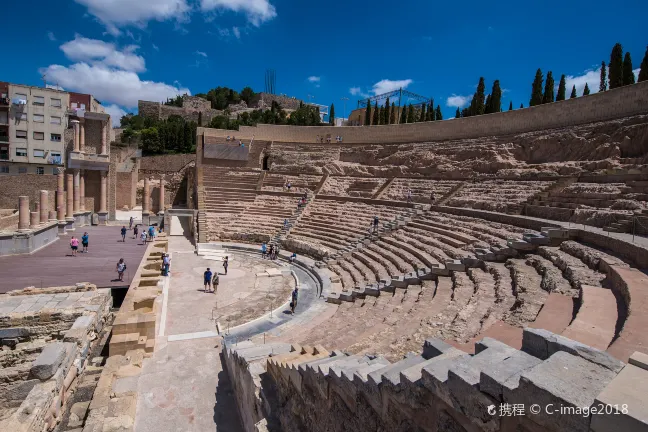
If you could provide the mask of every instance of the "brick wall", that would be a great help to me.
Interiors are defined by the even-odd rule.
[[[175,155],[152,156],[140,158],[140,162],[136,195],[137,195],[137,205],[143,205],[143,184],[144,178],[148,177],[151,181],[150,194],[152,211],[156,212],[160,211],[159,198],[159,181],[162,177],[165,181],[165,199],[166,207],[182,207],[193,208],[193,193],[195,177],[194,173],[196,156],[195,154],[179,154]]]
[[[390,125],[366,127],[295,126],[259,125],[255,127],[241,126],[236,138],[250,138],[254,135],[256,139],[274,141],[314,143],[318,135],[342,136],[345,143],[401,143],[473,138],[483,136],[506,135],[564,127],[601,121],[648,113],[648,81],[612,90],[583,97],[517,110],[460,119],[399,125]],[[209,136],[225,137],[233,132],[205,128],[204,133]]]
[[[125,173],[121,172],[117,172],[116,175],[116,209],[120,210],[126,207],[130,209],[136,206],[136,192],[138,176],[136,172]]]
[[[53,206],[57,183],[57,179],[55,175],[20,174],[18,175],[4,175],[0,176],[0,209],[18,209],[18,197],[25,195],[29,197],[31,209],[33,204],[40,200],[40,190],[49,190],[50,209],[55,210]]]
[[[196,161],[196,155],[192,153],[193,154],[178,154],[172,155],[152,156],[142,157],[140,160],[140,170],[155,172],[176,172],[182,170],[188,163]]]

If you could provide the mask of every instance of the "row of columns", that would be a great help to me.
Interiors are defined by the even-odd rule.
[[[39,200],[35,205],[34,211],[30,211],[29,198],[28,196],[19,196],[19,217],[18,230],[24,230],[35,229],[40,225],[45,223],[57,221],[57,213],[54,211],[49,211],[49,192],[46,190],[41,190]]]
[[[74,130],[74,137],[73,141],[74,145],[74,152],[85,152],[85,123],[82,123],[77,120],[71,120]],[[107,145],[107,122],[103,121],[101,128],[101,142],[100,155],[107,155],[108,148]]]
[[[148,177],[144,179],[143,204],[143,209],[142,211],[143,215],[148,215],[151,213],[150,190],[150,181]],[[165,212],[165,182],[161,177],[159,188],[159,204],[160,212]]]

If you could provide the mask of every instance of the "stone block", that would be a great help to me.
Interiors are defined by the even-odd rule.
[[[437,356],[449,350],[449,349],[453,347],[442,340],[437,338],[430,338],[425,340],[423,348],[423,354],[422,354],[425,359],[429,359]]]
[[[392,279],[390,285],[397,288],[406,288],[407,284],[405,280],[405,277],[401,275],[396,275],[398,276],[392,276]]]
[[[30,380],[23,381],[11,387],[3,393],[2,398],[11,401],[21,401],[27,398],[28,393],[41,381],[38,379],[32,379]]]
[[[419,283],[419,279],[417,273],[418,272],[408,272],[404,277],[406,285],[415,285]]]
[[[502,360],[483,367],[481,371],[479,387],[480,391],[488,394],[500,402],[503,401],[504,388],[510,391],[516,389],[519,384],[519,379],[522,372],[535,366],[543,361],[522,351],[516,351],[510,356]]]
[[[648,354],[647,354],[640,352],[634,352],[630,357],[628,363],[632,365],[648,371]]]
[[[44,381],[54,376],[60,366],[75,350],[75,344],[71,343],[54,342],[45,346],[43,350],[37,358],[32,364],[30,371],[30,376]]]
[[[591,406],[594,402],[596,397],[617,374],[604,367],[565,352],[557,352],[548,359],[534,367],[521,373],[520,384],[516,390],[509,392],[504,390],[504,401],[511,403],[521,403],[528,407],[535,403],[544,408],[537,414],[529,414],[531,420],[548,430],[559,432],[589,432],[590,417],[574,414],[575,410]],[[546,412],[549,406],[552,411]]]
[[[448,270],[453,271],[465,272],[466,267],[460,260],[450,260],[446,261],[445,266]]]
[[[0,339],[20,338],[24,338],[29,336],[29,330],[26,328],[16,327],[14,328],[8,328],[0,329]]]

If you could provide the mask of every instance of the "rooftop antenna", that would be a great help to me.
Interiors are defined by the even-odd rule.
[[[46,74],[44,74],[41,76],[41,80],[42,79],[44,84],[44,88],[48,87],[47,86],[46,81]]]

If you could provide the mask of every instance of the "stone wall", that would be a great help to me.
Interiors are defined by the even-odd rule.
[[[18,209],[18,196],[29,196],[30,205],[32,209],[34,204],[40,200],[40,190],[49,190],[50,210],[55,210],[54,203],[55,192],[57,187],[57,178],[55,175],[20,174],[16,175],[4,175],[0,176],[0,209]]]
[[[157,212],[160,210],[159,203],[159,181],[162,177],[165,182],[165,204],[167,208],[172,206],[182,208],[192,208],[195,176],[195,166],[196,154],[178,154],[176,155],[168,155],[144,157],[140,159],[140,166],[138,176],[136,199],[139,206],[143,204],[142,198],[144,177],[151,179],[150,195],[152,208],[150,210]]]
[[[16,213],[15,214],[7,216],[1,217],[0,220],[0,231],[5,230],[14,230],[18,228],[19,215],[20,214]]]
[[[202,125],[208,125],[212,118],[223,113],[223,111],[212,109],[209,101],[203,100],[202,98],[190,97],[185,96],[184,103],[189,105],[180,107],[164,105],[158,102],[142,101],[138,101],[138,111],[139,115],[156,120],[163,120],[168,119],[171,115],[176,115],[181,117],[187,121],[199,122],[199,113],[202,113]]]
[[[116,209],[121,211],[124,207],[131,209],[136,206],[136,196],[137,182],[138,178],[136,172],[127,173],[117,172],[116,175]]]
[[[158,172],[162,173],[173,172],[177,172],[183,169],[188,164],[196,160],[196,156],[193,152],[192,154],[176,154],[172,155],[150,156],[142,157],[140,160],[140,170],[151,172]]]
[[[317,136],[330,134],[334,136],[341,135],[346,143],[400,143],[447,140],[499,135],[507,135],[539,130],[544,130],[619,118],[629,116],[648,113],[648,81],[596,94],[538,106],[499,113],[459,119],[401,125],[390,125],[370,127],[341,127],[319,126],[304,127],[294,126],[259,125],[255,127],[241,127],[236,137],[249,139],[254,135],[258,139],[274,141],[314,143]],[[231,131],[226,132],[205,130],[207,135],[220,136],[231,135]]]
[[[271,107],[273,100],[280,104],[283,109],[287,109],[294,110],[298,109],[301,102],[299,99],[262,92],[255,94],[255,96],[250,102],[249,106],[253,108],[260,108],[262,109]]]

